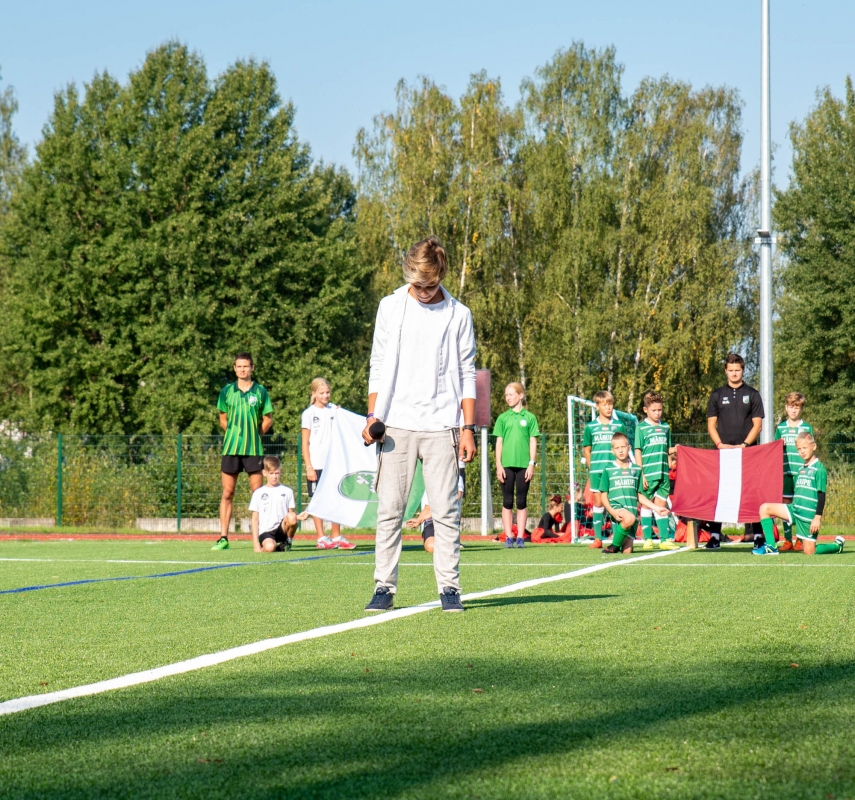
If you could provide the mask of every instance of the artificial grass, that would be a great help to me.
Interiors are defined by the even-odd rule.
[[[810,559],[800,554],[758,559],[744,546],[714,552],[681,552],[503,596],[470,601],[463,616],[433,611],[379,626],[303,643],[150,684],[0,718],[0,787],[14,797],[546,797],[787,797],[855,796],[855,744],[848,735],[855,712],[855,647],[852,634],[852,553]],[[17,642],[39,635],[41,644],[2,665],[2,698],[29,692],[9,672],[35,676],[48,661],[54,680],[76,686],[88,658],[99,659],[96,679],[330,621],[359,617],[371,587],[371,556],[236,569],[175,578],[46,590],[24,595],[25,607],[8,602],[20,595],[0,596],[4,658]],[[463,552],[464,591],[475,591],[604,561],[604,556],[583,547],[533,547],[510,551],[479,543]],[[436,597],[428,557],[414,548],[403,556],[400,605]],[[71,543],[59,551],[66,557],[93,551],[90,543]],[[176,542],[162,553],[200,554],[200,548]],[[62,607],[70,608],[67,626],[52,621]],[[237,549],[207,556],[237,556]]]

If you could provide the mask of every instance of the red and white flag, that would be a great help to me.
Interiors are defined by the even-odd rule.
[[[744,523],[759,521],[759,506],[766,502],[781,502],[783,489],[783,440],[748,448],[714,450],[677,446],[677,474],[671,510],[679,516],[707,521]]]

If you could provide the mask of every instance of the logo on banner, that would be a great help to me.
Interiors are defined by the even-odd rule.
[[[356,472],[347,474],[340,481],[338,487],[338,492],[345,498],[356,501],[369,502],[378,502],[377,496],[373,489],[376,473],[371,471],[363,470]]]

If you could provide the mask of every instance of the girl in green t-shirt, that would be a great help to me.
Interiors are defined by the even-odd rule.
[[[521,383],[513,382],[506,386],[505,399],[510,408],[498,417],[492,433],[497,437],[496,456],[497,479],[502,487],[503,495],[502,522],[506,538],[505,547],[524,547],[527,517],[527,494],[536,463],[537,439],[539,431],[536,417],[525,408],[525,390]],[[516,493],[517,523],[518,535],[515,539],[512,530],[515,489]]]

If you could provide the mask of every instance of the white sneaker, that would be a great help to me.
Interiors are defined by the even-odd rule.
[[[338,545],[331,539],[327,536],[323,536],[317,540],[316,549],[335,549]]]
[[[340,549],[348,550],[355,549],[356,545],[350,542],[349,540],[342,536],[338,536],[330,540],[334,546]]]

